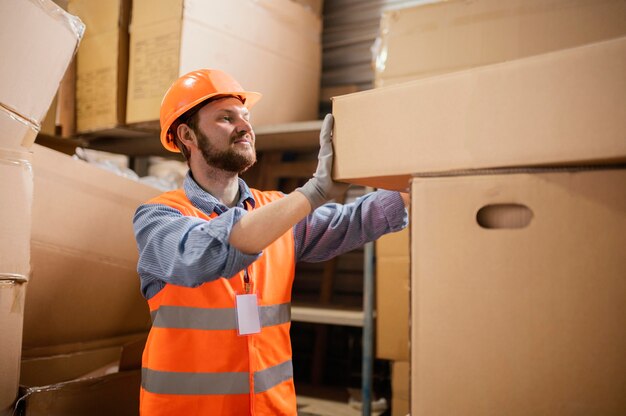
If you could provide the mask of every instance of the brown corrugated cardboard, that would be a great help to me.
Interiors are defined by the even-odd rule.
[[[399,232],[388,234],[380,238],[376,243],[376,358],[409,361],[409,278],[410,272],[409,249],[409,233],[406,229]]]
[[[130,0],[103,1],[95,0],[71,0],[68,5],[68,10],[79,17],[86,24],[86,31],[77,55],[76,94],[76,120],[78,133],[116,127],[125,123],[127,85],[128,73],[128,28],[130,16]]]
[[[25,416],[83,414],[95,415],[116,414],[137,414],[140,378],[139,365],[142,348],[150,320],[146,303],[139,291],[139,281],[136,271],[137,252],[132,229],[132,215],[139,204],[157,195],[160,191],[35,144],[33,148],[34,195],[33,200],[32,233],[25,232],[26,240],[30,240],[32,266],[24,310],[23,343],[16,343],[23,353],[20,383],[24,387],[17,405]],[[12,362],[15,366],[20,360],[19,353]]]
[[[626,160],[626,37],[503,63],[418,80],[410,82],[335,98],[332,105],[335,118],[335,157],[334,176],[337,180],[390,189],[406,189],[410,173],[534,165],[602,163]]]
[[[409,257],[409,237],[408,229],[402,230],[402,231],[386,234],[376,241],[376,254],[377,258],[386,257],[403,257],[401,258]]]
[[[50,0],[26,0],[24,1],[4,1],[0,3],[0,49],[3,53],[3,58],[0,62],[0,104],[38,127],[44,117],[54,97],[66,69],[72,58],[80,40],[84,26],[78,18],[67,13]]]
[[[134,341],[127,343],[114,343],[109,346],[93,349],[86,347],[79,351],[52,356],[23,360],[20,397],[17,407],[23,416],[107,415],[138,415],[138,406],[141,374],[139,368],[139,364],[131,369],[122,368],[121,363],[131,361],[138,364],[141,356],[141,348],[135,348],[136,343],[145,344],[145,334],[134,336]]]
[[[626,278],[626,170],[610,170],[468,176],[414,179],[412,184],[411,223],[412,264],[411,291],[411,399],[412,415],[485,415],[588,414],[621,415],[626,413],[626,354]],[[496,207],[523,206],[532,212],[529,223],[523,228],[482,228],[476,215],[485,207]]]
[[[172,2],[168,0],[134,0],[130,31],[130,49],[127,122],[134,123],[158,120],[160,103],[166,90],[178,76],[198,68],[215,68],[223,70],[233,76],[245,88],[265,95],[252,112],[252,123],[258,125],[317,119],[320,69],[320,19],[301,5],[289,0],[269,1],[236,0],[227,2],[190,0]]]
[[[478,0],[469,2],[464,0],[454,0],[384,12],[381,22],[379,46],[376,56],[376,86],[384,86],[432,75],[511,60],[618,37],[626,35],[626,0],[598,0],[594,1],[578,0]]]
[[[135,370],[110,374],[102,377],[90,378],[60,385],[43,386],[32,389],[24,389],[20,404],[24,409],[24,416],[61,416],[74,415],[107,416],[113,415],[120,416],[136,416],[139,412],[139,388],[141,380],[141,370]]]
[[[11,414],[11,409],[16,398],[18,386],[24,310],[25,288],[28,280],[30,252],[29,247],[29,238],[31,227],[31,211],[33,194],[33,181],[30,152],[0,149],[0,192],[3,202],[0,206],[0,326],[1,330],[0,345],[0,416]],[[4,134],[5,130],[3,123],[0,127],[0,134]]]
[[[64,382],[80,378],[96,369],[115,363],[119,362],[121,350],[121,345],[112,346],[94,349],[87,349],[67,352],[59,354],[29,358],[25,358],[21,361],[20,372],[20,384],[24,386],[44,386],[60,382]],[[112,371],[117,371],[116,367]]]
[[[145,331],[149,327],[150,319],[146,303],[140,293],[136,265],[138,255],[132,228],[132,218],[137,206],[160,193],[157,189],[144,185],[35,144],[33,162],[34,179],[33,222],[31,241],[31,278],[28,289],[24,321],[24,350],[40,347],[82,342]]]
[[[54,98],[44,118],[41,123],[40,130],[41,133],[53,136],[57,134],[57,125],[60,125],[57,121],[57,112],[59,103],[57,94]],[[28,146],[30,146],[31,142]]]
[[[0,391],[0,416],[11,415],[14,403],[17,397],[20,372],[20,362],[23,318],[26,281],[22,276],[13,276],[0,272],[0,328],[2,328],[2,336],[0,340]]]
[[[29,274],[30,243],[29,238],[31,227],[31,212],[33,197],[33,176],[31,162],[32,158],[30,152],[0,149],[0,177],[2,181],[0,185],[0,194],[4,202],[0,208],[0,273],[14,274],[27,278]]]
[[[405,416],[409,414],[409,376],[410,366],[408,361],[395,361],[391,363],[391,385],[392,389],[391,408],[391,416]]]
[[[24,407],[24,416],[57,416],[78,415],[101,416],[136,416],[139,412],[139,391],[141,379],[141,370],[134,370],[109,374],[105,376],[81,380],[60,385],[56,384],[29,389],[24,389],[21,400],[20,405]]]

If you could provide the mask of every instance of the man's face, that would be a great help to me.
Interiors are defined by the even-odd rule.
[[[196,134],[198,141],[198,147],[207,163],[212,166],[225,171],[237,173],[243,173],[256,162],[255,141],[255,136],[249,121],[249,111],[238,99],[230,97],[211,102],[199,110]]]

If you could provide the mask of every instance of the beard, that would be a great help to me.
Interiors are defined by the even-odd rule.
[[[199,130],[195,132],[198,139],[198,146],[207,164],[224,171],[240,174],[244,172],[256,163],[256,153],[253,142],[251,144],[252,152],[247,152],[239,151],[231,147],[226,150],[221,151],[216,149],[210,142],[210,140],[203,132]],[[231,139],[232,143],[241,136],[245,135],[246,132]]]

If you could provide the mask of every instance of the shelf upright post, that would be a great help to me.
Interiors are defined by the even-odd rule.
[[[374,308],[374,293],[375,289],[374,280],[374,242],[364,244],[364,279],[363,302],[364,319],[363,326],[362,383],[361,394],[362,406],[362,416],[371,416],[372,390],[373,364]],[[374,191],[373,188],[366,187],[366,193]]]

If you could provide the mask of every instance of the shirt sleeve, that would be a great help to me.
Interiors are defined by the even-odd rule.
[[[408,213],[400,194],[392,191],[380,190],[358,198],[355,202],[348,204],[326,204],[318,208],[294,227],[296,261],[313,262],[324,261],[362,246],[366,243],[377,239],[386,233],[398,231],[406,227],[408,223]]]
[[[146,298],[150,298],[167,283],[189,287],[193,287],[220,277],[231,277],[258,259],[261,253],[245,254],[229,244],[229,237],[233,226],[247,212],[242,208],[235,207],[209,221],[195,217],[184,216],[177,210],[162,204],[144,204],[137,209],[133,221],[135,235],[139,252],[138,270],[141,280],[142,292]]]

